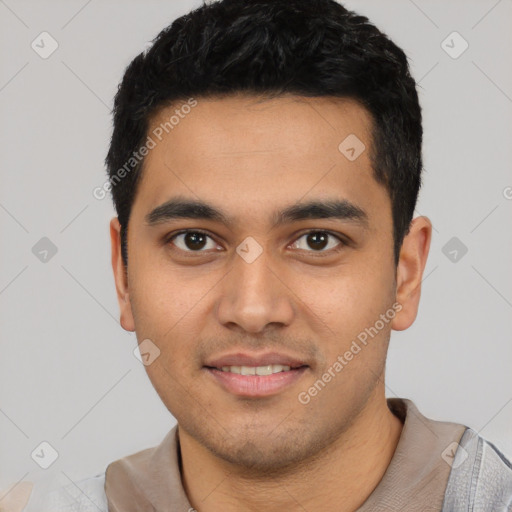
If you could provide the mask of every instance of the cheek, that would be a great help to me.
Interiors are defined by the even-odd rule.
[[[190,269],[173,269],[165,264],[154,263],[139,266],[140,270],[134,269],[134,280],[138,284],[131,292],[132,307],[136,319],[137,331],[138,335],[161,337],[166,338],[177,332],[186,332],[197,325],[197,315],[201,308],[201,303],[208,291],[214,284],[212,280],[195,276]]]
[[[306,307],[305,311],[317,318],[318,322],[332,338],[333,333],[340,340],[346,340],[350,337],[356,335],[365,328],[375,323],[381,313],[385,312],[393,303],[392,280],[384,272],[375,272],[367,268],[361,270],[345,267],[330,275],[319,276],[301,277],[294,288]]]
[[[198,400],[201,395],[191,376],[197,374],[197,341],[201,336],[206,315],[204,299],[212,285],[208,285],[207,280],[189,278],[182,272],[148,264],[136,277],[138,286],[132,303],[137,331],[138,340],[149,339],[158,347],[159,355],[150,365],[145,367],[149,378],[162,400],[174,415],[187,408],[187,401]]]
[[[324,280],[316,279],[313,293],[307,281],[303,282],[302,296],[310,318],[314,318],[315,324],[310,327],[315,334],[317,344],[324,356],[324,362],[317,368],[310,384],[314,387],[318,379],[329,383],[325,392],[319,393],[319,403],[326,402],[339,404],[340,392],[345,396],[346,404],[338,410],[346,412],[344,408],[354,406],[353,399],[348,397],[360,397],[367,396],[375,386],[382,373],[385,362],[392,319],[394,315],[393,304],[392,284],[388,278],[367,271],[358,273],[351,269],[351,273]],[[321,406],[317,414],[322,414]],[[387,314],[384,321],[381,316]]]
[[[347,267],[333,276],[302,281],[301,297],[307,307],[303,312],[316,322],[310,328],[315,334],[318,345],[324,356],[324,362],[317,370],[316,379],[321,375],[331,378],[325,372],[334,373],[333,385],[329,386],[330,392],[324,394],[324,400],[338,400],[340,388],[349,393],[356,393],[358,388],[370,388],[380,374],[386,355],[391,325],[391,317],[381,320],[381,315],[389,311],[393,304],[392,281],[384,272],[374,273],[367,268],[362,270]]]

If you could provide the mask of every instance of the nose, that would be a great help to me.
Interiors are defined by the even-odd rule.
[[[235,254],[233,266],[223,280],[216,310],[218,320],[223,326],[233,329],[238,329],[253,334],[261,333],[271,325],[283,327],[291,325],[295,312],[293,305],[293,294],[289,287],[284,283],[278,271],[273,269],[271,259],[265,250],[252,262]]]

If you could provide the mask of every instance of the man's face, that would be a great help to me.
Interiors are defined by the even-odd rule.
[[[286,466],[318,452],[345,431],[367,405],[383,395],[383,375],[391,322],[377,322],[392,309],[396,294],[391,205],[387,190],[374,179],[369,156],[371,120],[366,110],[351,100],[286,96],[263,101],[251,96],[201,100],[158,142],[148,155],[129,220],[127,300],[122,311],[123,327],[136,330],[139,343],[148,338],[161,352],[146,370],[161,399],[177,420],[182,431],[220,457],[243,466],[271,469]],[[175,217],[176,208],[157,208],[177,198],[206,203],[222,213],[226,219]],[[300,212],[300,206],[341,202],[337,217],[325,217],[318,208]],[[181,107],[177,104],[160,112],[151,122],[149,135]],[[278,213],[296,206],[296,216]],[[368,335],[366,345],[357,340],[363,331]],[[350,360],[343,356],[352,351]]]

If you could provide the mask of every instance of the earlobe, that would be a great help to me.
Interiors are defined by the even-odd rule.
[[[405,237],[401,248],[399,261],[397,271],[397,280],[396,301],[402,305],[401,311],[397,314],[392,323],[393,330],[406,330],[414,321],[417,314],[421,292],[421,284],[430,246],[432,227],[430,220],[426,217],[418,217],[411,222],[409,232]]]
[[[111,253],[111,260],[114,276],[117,295],[120,311],[120,323],[124,330],[134,332],[135,328],[130,299],[126,267],[122,258],[121,247],[121,227],[118,218],[114,217],[110,223]]]

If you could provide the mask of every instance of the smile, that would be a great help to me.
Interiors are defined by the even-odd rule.
[[[225,372],[237,374],[246,376],[253,375],[261,376],[265,376],[277,373],[289,371],[291,366],[276,364],[268,364],[270,365],[258,366],[223,366],[220,371]]]
[[[285,391],[293,386],[305,373],[308,370],[309,366],[291,367],[287,365],[271,364],[272,365],[250,366],[240,366],[236,365],[228,366],[224,366],[220,368],[214,367],[205,367],[203,368],[218,387],[231,395],[247,398],[262,398],[276,395]]]

